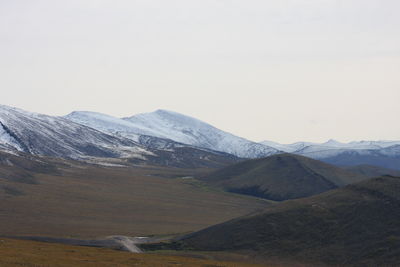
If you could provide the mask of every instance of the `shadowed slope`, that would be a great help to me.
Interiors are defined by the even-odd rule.
[[[400,262],[400,211],[400,178],[396,177],[386,176],[365,181],[308,198],[288,201],[276,205],[269,208],[264,212],[250,216],[246,216],[221,224],[213,226],[185,237],[174,246],[186,249],[218,251],[246,251],[267,257],[287,258],[296,259],[302,262],[323,262],[329,264],[352,264],[362,266],[394,266]]]
[[[280,154],[261,159],[250,160],[242,162],[223,168],[212,173],[203,178],[208,183],[219,186],[228,191],[256,196],[274,200],[284,200],[310,196],[365,179],[364,176],[346,171],[334,166],[312,159],[301,156],[289,154]]]

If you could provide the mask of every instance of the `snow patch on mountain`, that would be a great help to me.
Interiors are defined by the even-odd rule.
[[[10,135],[6,130],[2,124],[0,122],[0,143],[3,147],[3,149],[13,149],[13,148],[19,151],[23,151],[23,150],[20,145],[15,139],[15,138]]]
[[[369,156],[367,155],[376,156],[377,155],[395,157],[400,156],[400,141],[355,141],[347,143],[342,143],[332,139],[331,139],[326,142],[320,143],[299,142],[292,144],[282,144],[270,141],[263,141],[263,143],[279,149],[283,151],[322,160],[328,158],[336,157],[345,154],[350,155]]]
[[[292,153],[299,150],[312,145],[316,144],[317,143],[305,142],[298,142],[291,144],[281,144],[276,142],[270,141],[263,141],[260,143],[274,148],[276,148],[275,149],[289,153]]]
[[[65,116],[65,118],[75,122],[95,129],[106,133],[110,133],[132,139],[137,140],[140,135],[151,135],[155,136],[157,134],[149,128],[133,124],[128,121],[119,118],[104,114],[95,112],[85,111],[75,111]]]
[[[156,112],[144,113],[123,119],[133,124],[139,128],[146,128],[153,132],[151,135],[176,141],[182,143],[204,148],[211,149],[228,153],[241,157],[248,158],[256,158],[271,155],[279,152],[278,150],[268,146],[250,141],[218,129],[211,125],[199,120],[176,112],[164,110],[157,110]]]
[[[223,152],[235,155],[240,157],[251,158],[267,156],[279,152],[276,149],[238,137],[218,129],[206,123],[191,117],[171,111],[162,110],[158,110],[154,112],[140,114],[130,117],[121,119],[104,114],[94,112],[82,111],[76,111],[68,114],[65,118],[100,131],[133,140],[143,145],[165,150],[179,148],[183,144],[199,148]]]
[[[18,150],[37,155],[43,155],[73,158],[81,158],[89,156],[108,157],[121,157],[136,154],[150,153],[133,141],[126,139],[120,139],[114,136],[108,135],[91,128],[76,123],[64,118],[29,112],[19,109],[6,106],[0,106],[0,121],[2,124],[2,138],[0,141],[4,146],[8,145]]]

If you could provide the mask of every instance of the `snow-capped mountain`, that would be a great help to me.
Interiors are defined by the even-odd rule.
[[[262,144],[256,143],[220,130],[206,123],[194,118],[171,111],[162,110],[158,110],[154,112],[140,114],[127,118],[121,119],[98,113],[88,112],[74,112],[64,117],[66,118],[101,131],[114,134],[135,140],[140,141],[140,136],[149,136],[172,140],[176,142],[202,148],[214,150],[232,154],[239,157],[248,158],[253,158],[266,156],[278,153],[278,150]]]
[[[362,147],[379,148],[383,148],[390,147],[396,145],[400,145],[400,141],[354,141],[347,144],[358,147]]]
[[[300,153],[302,150],[307,153],[330,150],[335,149],[333,150],[340,149],[379,149],[389,147],[395,145],[399,145],[400,141],[354,141],[347,143],[342,143],[335,140],[331,139],[326,142],[322,143],[302,142],[298,142],[291,144],[281,144],[276,142],[270,141],[263,141],[259,143],[261,143],[275,148],[285,152],[291,153],[296,152]]]
[[[242,158],[255,158],[268,156],[274,154],[279,153],[279,150],[242,138],[221,130],[209,124],[194,118],[175,112],[164,110],[158,110],[154,112],[140,114],[123,119],[139,127],[145,127],[157,133],[158,137],[171,139],[178,142],[229,153]]]
[[[342,143],[332,139],[324,143],[314,143],[300,142],[292,144],[281,144],[269,141],[261,142],[286,152],[297,154],[312,158],[321,160],[332,164],[343,165],[371,164],[388,168],[400,169],[400,141],[355,141],[347,143]]]
[[[170,111],[160,110],[153,112],[140,114],[126,118],[118,118],[103,114],[92,112],[75,112],[63,117],[57,117],[34,113],[11,107],[0,105],[0,150],[13,151],[20,151],[35,155],[42,155],[76,159],[101,158],[126,159],[131,162],[144,162],[183,167],[220,166],[238,160],[237,157],[246,158],[257,158],[283,152],[298,154],[338,165],[370,164],[389,168],[400,169],[400,141],[358,141],[343,143],[333,140],[322,143],[299,142],[292,144],[281,144],[269,141],[261,143],[256,143],[220,130],[211,125],[194,118]]]
[[[224,153],[187,146],[168,140],[143,136],[136,136],[137,141],[114,134],[110,134],[105,131],[100,131],[63,117],[57,117],[34,113],[7,106],[0,106],[0,150],[23,152],[34,155],[40,155],[83,160],[89,160],[102,158],[123,159],[127,162],[136,163],[144,162],[179,167],[202,167],[217,166],[238,160],[234,156]]]
[[[119,118],[104,114],[95,112],[85,111],[75,111],[63,117],[72,121],[95,129],[102,132],[115,135],[126,137],[133,140],[138,141],[141,135],[157,136],[157,133],[146,127],[141,127],[140,125],[136,125],[128,121]]]
[[[98,157],[118,157],[148,154],[152,153],[132,140],[119,138],[103,133],[61,117],[55,117],[29,112],[19,109],[6,106],[0,106],[0,141],[3,145],[3,147],[36,155],[42,155],[72,158],[79,158],[91,156]]]

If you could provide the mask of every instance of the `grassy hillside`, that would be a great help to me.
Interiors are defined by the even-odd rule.
[[[77,267],[105,267],[114,266],[123,267],[134,266],[138,267],[173,266],[214,267],[256,267],[257,265],[235,262],[224,262],[175,256],[140,254],[136,254],[99,248],[82,247],[27,241],[7,239],[2,239],[0,242],[0,249],[1,253],[0,262],[0,266],[5,267],[23,266],[28,267],[68,267],[72,266]]]
[[[365,179],[365,177],[319,161],[301,156],[289,154],[281,154],[265,158],[245,161],[218,170],[204,177],[203,180],[213,185],[219,186],[228,191],[257,196],[273,200],[284,200],[304,197],[313,195]]]
[[[78,237],[82,238],[115,235],[125,235],[132,236],[141,235],[179,233],[192,231],[264,208],[269,204],[265,201],[210,189],[190,178],[177,178],[196,174],[203,171],[153,167],[103,167],[56,159],[27,157],[18,157],[7,154],[0,154],[0,235],[27,236]]]
[[[189,250],[228,251],[244,251],[268,258],[292,259],[301,262],[318,264],[322,263],[335,265],[376,266],[397,266],[400,262],[400,177],[385,176],[380,178],[376,178],[327,192],[320,195],[302,199],[288,201],[272,206],[264,212],[250,216],[246,216],[213,226],[185,237],[181,240],[166,246]]]
[[[384,175],[389,175],[396,176],[400,177],[400,170],[389,169],[387,168],[377,166],[369,165],[355,165],[357,166],[353,166],[343,167],[343,168],[349,171],[372,178],[373,177],[378,177]]]

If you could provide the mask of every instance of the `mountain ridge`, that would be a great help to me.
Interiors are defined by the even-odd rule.
[[[238,158],[260,158],[285,152],[306,156],[339,166],[346,166],[367,164],[387,168],[400,170],[400,141],[354,141],[347,143],[342,143],[332,139],[323,143],[299,142],[288,145],[267,141],[263,144],[257,143],[221,130],[201,120],[172,111],[159,109],[153,112],[138,114],[130,117],[118,118],[97,112],[85,111],[76,111],[62,117],[52,116],[31,112],[8,106],[0,105],[0,149],[12,151],[17,150],[35,154],[41,154],[79,158],[88,156],[117,157],[132,156],[143,159],[148,155],[157,154],[157,150],[161,150],[165,157],[165,151],[171,152],[168,156],[172,161],[175,148],[181,150],[181,156],[188,155],[187,151],[191,149],[199,156],[199,150],[203,150],[204,158],[208,152],[214,155],[221,153],[230,154]],[[19,126],[14,123],[19,120]]]
[[[118,134],[127,138],[131,138],[136,141],[139,135],[143,135],[152,136],[165,139],[170,139],[176,142],[203,148],[215,150],[235,155],[235,156],[245,158],[256,158],[271,155],[279,152],[279,150],[242,138],[221,130],[209,124],[195,118],[172,111],[159,109],[153,112],[146,113],[142,113],[129,117],[121,118],[117,118],[110,116],[98,113],[76,112],[71,113],[65,117],[71,120],[94,128],[100,130]],[[107,121],[112,121],[112,123],[107,125]]]
[[[325,162],[339,166],[364,165],[375,165],[386,168],[400,170],[400,141],[354,141],[347,143],[342,143],[332,139],[322,143],[299,142],[291,144],[282,144],[270,141],[265,141],[261,142],[286,152],[300,155],[324,161]]]
[[[134,139],[116,134],[109,133],[75,122],[64,117],[50,116],[44,114],[34,113],[6,106],[0,106],[0,148],[10,152],[21,151],[30,154],[84,160],[90,160],[94,162],[98,159],[120,159],[133,164],[153,163],[179,167],[193,168],[200,167],[217,167],[234,162],[238,159],[232,155],[208,149],[189,146],[155,138],[152,142],[140,143],[143,137]],[[159,144],[158,148],[155,144]]]

